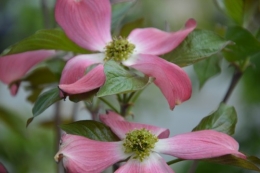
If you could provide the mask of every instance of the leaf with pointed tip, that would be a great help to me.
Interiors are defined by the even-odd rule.
[[[227,29],[226,35],[226,39],[233,41],[235,44],[227,46],[223,51],[223,54],[225,58],[229,61],[231,61],[244,60],[250,56],[252,56],[260,52],[260,42],[247,30],[239,26],[232,26]]]
[[[254,156],[248,156],[247,159],[248,160],[259,166],[260,166],[260,159],[258,157]]]
[[[201,121],[192,131],[197,131],[201,130],[212,129],[230,135],[234,134],[237,121],[237,114],[234,107],[233,106],[229,106],[223,103],[221,103],[218,109],[214,112],[208,116],[204,117]]]
[[[34,119],[34,117],[32,117],[28,119],[26,125],[26,127],[28,127]]]
[[[204,30],[196,29],[191,33],[190,33],[184,41],[175,49],[171,52],[163,56],[163,58],[180,66],[187,66],[209,57],[219,52],[231,42],[226,40],[215,33],[211,31],[207,30]]]
[[[19,53],[29,51],[46,49],[44,50],[58,50],[69,51],[77,53],[86,53],[90,52],[86,50],[85,49],[80,47],[69,39],[63,31],[59,29],[47,29],[45,30],[40,30],[38,31],[33,35],[13,45],[5,50],[2,54],[3,55],[7,55]]]
[[[101,97],[109,95],[113,95],[115,94],[131,92],[135,91],[140,90],[146,87],[150,82],[148,77],[141,77],[136,74],[133,73],[128,70],[124,69],[124,67],[113,61],[109,61],[105,63],[104,67],[104,71],[106,75],[106,79],[105,83],[100,89],[97,94],[97,97]]]
[[[214,55],[209,58],[199,62],[193,65],[194,70],[198,77],[200,84],[200,89],[204,85],[207,80],[216,75],[220,73],[221,70],[220,67],[219,63],[220,59],[218,56]]]
[[[202,161],[206,161],[220,164],[224,165],[228,165],[240,167],[246,169],[252,170],[260,172],[260,170],[255,161],[259,163],[259,158],[258,158],[254,156],[250,156],[246,159],[243,159],[239,157],[237,157],[233,155],[226,155],[218,157],[209,159],[205,159]],[[252,158],[254,158],[254,161],[249,160]]]
[[[41,94],[36,101],[33,107],[32,112],[34,117],[35,117],[42,113],[43,112],[49,107],[56,102],[62,99],[59,94],[60,90],[58,88],[54,88]]]
[[[68,133],[68,134],[72,134],[86,137],[93,140],[104,141],[118,141],[119,139],[111,130],[111,129],[102,123],[96,121],[90,120],[81,120],[83,121],[79,121],[68,124],[65,124],[61,125],[61,129]]]

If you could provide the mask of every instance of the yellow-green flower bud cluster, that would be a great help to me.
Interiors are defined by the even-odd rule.
[[[131,153],[135,154],[133,156],[134,159],[138,159],[142,162],[145,158],[149,156],[152,151],[153,147],[154,149],[155,144],[158,140],[158,138],[153,134],[149,131],[147,129],[143,128],[144,129],[134,130],[126,134],[126,139],[125,137],[123,145],[125,148],[125,153]]]
[[[105,59],[103,60],[107,61],[112,59],[120,62],[128,59],[128,57],[132,54],[135,47],[135,45],[131,44],[127,39],[120,37],[118,38],[113,38],[113,40],[109,43],[108,44],[105,49]]]

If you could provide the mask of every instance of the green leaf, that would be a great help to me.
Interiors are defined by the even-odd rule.
[[[42,113],[43,112],[50,106],[56,102],[62,99],[59,95],[59,91],[60,92],[58,88],[54,88],[50,90],[41,94],[36,101],[35,105],[33,107],[32,112],[34,117],[35,117]]]
[[[60,50],[69,51],[77,53],[88,53],[88,51],[83,48],[80,47],[69,39],[62,30],[58,29],[47,29],[45,30],[40,30],[38,31],[33,35],[21,41],[6,49],[2,54],[2,55],[6,55],[19,53],[29,51],[45,49],[50,50]]]
[[[221,164],[226,165],[230,165],[240,167],[246,169],[252,170],[260,172],[260,170],[256,163],[254,162],[259,162],[259,158],[255,157],[256,156],[251,156],[246,159],[244,159],[237,157],[233,155],[226,155],[215,158],[207,159],[206,159],[202,161],[206,161]],[[253,162],[252,160],[251,162],[251,158],[254,158]]]
[[[216,75],[220,73],[221,69],[220,70],[219,62],[220,60],[218,56],[214,55],[213,56],[209,58],[199,62],[193,65],[195,71],[198,77],[200,84],[200,89],[204,85],[207,80]]]
[[[234,42],[235,44],[227,46],[223,51],[223,53],[225,57],[228,61],[231,61],[244,60],[250,56],[252,56],[257,53],[260,52],[260,42],[247,30],[239,26],[232,26],[227,29],[226,36],[225,36],[227,40],[230,40]]]
[[[227,41],[215,33],[211,31],[207,30],[201,30],[197,29],[188,35],[188,36],[178,47],[171,52],[165,55],[164,54],[164,58],[180,66],[187,66],[195,63],[201,60],[209,57],[219,52],[231,42]]]
[[[127,1],[123,3],[118,3],[113,5],[112,8],[112,21],[111,26],[112,30],[114,30],[119,27],[120,27],[121,24],[120,24],[130,8],[134,5],[135,1],[133,1],[127,2]]]
[[[259,90],[260,86],[260,80],[255,80],[258,79],[259,79],[260,73],[260,52],[251,57],[250,59],[250,63],[251,65],[244,71],[243,76],[241,79],[242,87],[244,89],[240,90],[242,91],[242,96],[241,96],[247,104],[251,104],[260,103],[260,94]]]
[[[103,124],[99,122],[91,120],[82,120],[84,121],[79,121],[68,124],[61,125],[61,129],[65,131],[69,134],[77,135],[86,137],[93,140],[104,141],[117,141],[119,140],[117,136],[112,132],[110,128]]]
[[[237,121],[237,115],[235,110],[233,106],[229,106],[224,104],[225,103],[221,103],[218,109],[214,112],[208,116],[204,117],[201,121],[192,131],[196,131],[200,130],[211,129],[231,135],[234,134]]]
[[[107,62],[106,62],[104,67],[104,71],[106,75],[106,81],[104,85],[102,86],[97,94],[98,97],[103,97],[103,96],[116,94],[130,92],[140,90],[147,86],[150,82],[148,77],[141,77],[127,70],[123,67],[117,63],[113,61],[109,61]]]
[[[247,159],[248,160],[259,166],[260,166],[260,159],[258,157],[254,156],[248,156]]]
[[[32,117],[28,119],[26,125],[27,128],[34,119],[34,117]]]
[[[243,24],[244,12],[244,0],[216,0],[217,4],[222,11],[224,11],[224,13],[236,23],[239,25],[241,25]]]

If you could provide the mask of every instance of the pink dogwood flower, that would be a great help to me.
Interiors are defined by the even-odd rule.
[[[109,0],[57,0],[55,8],[55,17],[57,22],[63,29],[68,37],[80,46],[94,52],[93,54],[75,56],[75,57],[68,61],[63,71],[59,87],[63,92],[69,95],[74,94],[78,94],[90,91],[103,85],[105,81],[104,67],[104,63],[109,60],[114,60],[128,67],[133,68],[143,73],[148,76],[155,78],[154,84],[158,86],[168,102],[171,109],[175,108],[175,104],[179,104],[184,101],[190,98],[191,92],[191,82],[185,71],[178,66],[163,59],[157,56],[170,52],[179,45],[196,26],[196,20],[190,19],[185,23],[185,28],[176,32],[165,32],[154,28],[134,29],[127,38],[117,37],[112,38],[110,33],[111,15],[111,5]],[[86,74],[86,69],[93,64],[98,64],[96,67]]]
[[[17,94],[19,87],[20,83],[19,79],[23,77],[26,73],[36,65],[41,62],[51,57],[55,54],[55,51],[51,50],[39,50],[35,51],[30,51],[16,54],[8,55],[0,57],[0,81],[10,86],[10,91],[13,96]]]
[[[232,154],[242,158],[246,157],[245,155],[238,151],[239,145],[233,138],[223,133],[212,130],[204,130],[177,135],[173,137],[169,137],[169,130],[164,128],[143,124],[125,121],[120,115],[109,111],[107,115],[101,115],[100,118],[103,123],[109,126],[114,133],[119,137],[120,141],[114,142],[95,141],[81,136],[66,134],[63,135],[61,141],[60,149],[54,157],[56,161],[63,161],[63,164],[68,173],[97,173],[101,172],[110,166],[120,161],[126,162],[115,172],[118,173],[172,173],[175,172],[169,167],[165,161],[158,153],[169,155],[183,159],[203,159],[216,157],[228,154]]]

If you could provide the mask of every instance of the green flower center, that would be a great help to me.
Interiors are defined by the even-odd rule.
[[[134,130],[126,134],[126,139],[125,137],[123,145],[125,148],[125,153],[134,153],[133,159],[138,159],[142,162],[145,158],[149,156],[151,152],[155,145],[155,144],[158,140],[158,138],[149,131],[143,128],[143,129],[138,130]]]
[[[120,61],[127,60],[130,55],[132,54],[135,47],[135,45],[130,43],[127,39],[120,37],[116,38],[112,38],[114,39],[106,45],[108,46],[105,47],[105,59],[103,60],[107,61],[112,59],[116,61]]]

